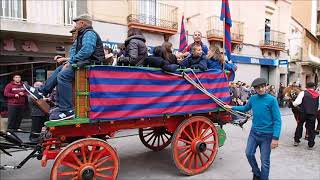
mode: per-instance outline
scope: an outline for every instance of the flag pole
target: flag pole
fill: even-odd
[[[226,36],[225,29],[225,24],[226,18],[224,18],[223,23],[223,41],[222,45],[223,49],[222,47],[223,51],[223,61],[224,63],[222,65],[222,69],[224,70],[225,56],[226,56],[225,53],[226,52],[225,47],[225,37],[226,39],[225,34]]]

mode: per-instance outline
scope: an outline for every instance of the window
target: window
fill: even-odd
[[[1,17],[13,19],[23,19],[23,0],[1,0],[1,6],[0,13]]]
[[[64,0],[64,24],[67,25],[72,25],[73,23],[73,21],[72,21],[76,16],[76,4],[77,6],[76,0]]]

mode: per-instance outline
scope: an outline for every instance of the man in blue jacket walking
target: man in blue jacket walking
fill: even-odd
[[[251,83],[257,93],[249,98],[248,103],[244,106],[233,106],[225,105],[225,108],[244,112],[248,111],[252,108],[253,114],[252,127],[248,138],[246,150],[246,155],[249,163],[252,169],[253,175],[253,180],[265,180],[269,179],[270,161],[270,157],[271,149],[278,147],[278,143],[281,129],[281,118],[279,106],[276,98],[266,92],[266,87],[267,81],[263,78],[257,78]],[[259,168],[255,157],[255,153],[258,145],[260,149],[261,159],[261,169]]]

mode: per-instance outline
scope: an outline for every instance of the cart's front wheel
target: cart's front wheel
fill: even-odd
[[[139,137],[141,141],[145,146],[154,151],[160,151],[167,147],[171,142],[172,137],[172,133],[167,131],[167,128],[165,127],[153,127],[151,128],[140,128],[139,131]]]
[[[51,180],[64,179],[76,179],[80,180],[99,179],[107,179],[111,180],[116,179],[118,173],[119,167],[119,160],[116,151],[106,142],[102,140],[94,138],[89,138],[76,141],[70,144],[58,154],[52,168],[50,176]]]
[[[208,118],[200,116],[196,116],[182,122],[178,127],[174,134],[172,142],[172,153],[175,164],[177,167],[183,174],[190,175],[198,174],[206,170],[213,162],[217,153],[218,149],[218,136],[216,128],[214,124]]]

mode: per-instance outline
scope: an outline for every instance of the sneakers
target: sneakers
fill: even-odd
[[[253,180],[260,180],[261,179],[260,176],[258,176],[254,174],[253,175]]]
[[[297,146],[299,145],[299,142],[293,142],[295,143],[292,145]]]
[[[38,100],[39,99],[43,99],[44,97],[44,95],[40,92],[39,92],[37,88],[31,86],[25,83],[24,82],[23,86],[28,93],[34,98]]]
[[[51,113],[53,114],[50,114],[50,118],[49,116],[50,121],[60,121],[74,118],[75,116],[74,111],[72,110],[64,112],[58,111],[58,110]]]
[[[314,146],[310,147],[309,145],[307,148],[309,150],[313,150],[314,148]]]

